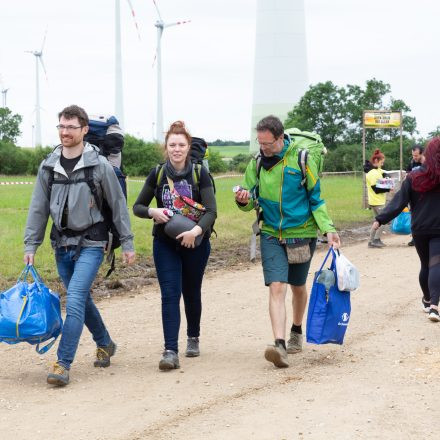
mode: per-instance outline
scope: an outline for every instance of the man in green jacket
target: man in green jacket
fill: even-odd
[[[327,236],[329,246],[340,247],[340,239],[329,216],[324,202],[320,196],[320,183],[317,167],[312,155],[308,156],[306,167],[306,176],[303,176],[298,160],[299,149],[294,140],[285,135],[282,122],[276,116],[266,116],[257,125],[257,140],[260,146],[260,159],[251,161],[247,167],[242,187],[235,196],[238,207],[244,211],[250,211],[258,205],[262,213],[261,238],[261,254],[265,284],[269,287],[269,311],[275,343],[266,347],[265,358],[277,367],[289,367],[287,353],[296,353],[303,349],[302,323],[307,301],[306,281],[313,253],[315,249],[318,229]],[[286,321],[285,299],[288,283],[292,289],[293,323],[287,345],[285,341]]]

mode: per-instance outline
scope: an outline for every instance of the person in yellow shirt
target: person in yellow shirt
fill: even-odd
[[[371,157],[370,161],[366,161],[364,165],[364,170],[366,173],[366,179],[368,199],[369,208],[373,210],[375,216],[377,216],[385,206],[386,202],[386,193],[391,190],[388,188],[381,188],[376,186],[378,180],[387,177],[382,168],[385,161],[385,155],[378,149],[376,149]],[[368,243],[368,247],[375,248],[381,248],[385,246],[381,239],[382,231],[383,233],[384,226],[382,226],[376,230],[372,228],[370,232],[370,238]]]

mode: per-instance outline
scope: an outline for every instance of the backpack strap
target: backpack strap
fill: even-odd
[[[163,163],[161,164],[157,164],[156,167],[156,187],[158,187],[162,179],[163,173],[164,172],[163,167],[164,164]]]
[[[259,178],[262,166],[261,157],[261,153],[259,153],[255,156],[256,164],[256,174],[258,181],[259,179]]]
[[[193,161],[192,168],[192,172],[193,182],[198,185],[199,185],[200,180],[201,168],[202,165],[198,163],[194,163]]]
[[[102,211],[102,201],[99,197],[96,186],[93,179],[93,168],[95,167],[88,167],[84,169],[85,176],[85,180],[89,187],[97,205],[99,210]]]
[[[54,168],[50,167],[45,168],[49,171],[48,186],[48,195],[50,199],[52,188],[54,184],[70,185],[82,182],[86,182],[89,187],[92,194],[95,200],[98,209],[102,212],[102,202],[98,194],[96,186],[93,179],[93,167],[84,168],[84,178],[79,179],[75,180],[68,179],[55,179],[55,173]],[[76,252],[74,258],[72,259],[76,261],[79,257],[82,245],[83,240],[85,236],[88,232],[90,228],[89,228],[80,233],[75,235],[80,235],[80,239],[76,248]],[[61,234],[56,228],[54,224],[52,226],[52,232],[54,235],[56,241],[59,242],[61,238]],[[93,227],[94,225],[90,226]]]
[[[298,153],[298,164],[300,168],[302,175],[301,185],[305,187],[307,186],[307,163],[309,152],[305,149],[301,149]]]

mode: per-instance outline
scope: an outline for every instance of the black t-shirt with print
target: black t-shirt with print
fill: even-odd
[[[186,175],[173,179],[174,187],[180,195],[185,196],[205,206],[206,211],[199,223],[199,224],[205,232],[205,237],[209,237],[211,227],[215,220],[216,214],[216,205],[212,182],[207,170],[203,166],[200,171],[199,182],[194,184],[192,169]],[[171,209],[172,205],[170,190],[165,171],[163,168],[161,180],[157,184],[156,168],[153,168],[150,172],[140,193],[134,205],[133,210],[134,214],[139,217],[148,218],[148,210],[151,200],[156,197],[156,207]],[[153,228],[153,235],[163,238],[168,238],[164,231],[164,224],[155,224]]]

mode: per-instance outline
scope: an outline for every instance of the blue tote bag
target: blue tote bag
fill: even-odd
[[[63,323],[61,315],[60,300],[58,295],[45,286],[40,276],[32,265],[27,265],[14,286],[0,294],[0,342],[5,342],[9,344],[15,344],[21,342],[27,342],[36,346],[36,351],[40,354],[47,352],[53,345],[61,332]],[[53,339],[45,346],[40,348],[40,343]],[[26,279],[30,273],[33,282],[28,283]]]
[[[403,235],[407,235],[411,234],[411,213],[408,211],[403,211],[392,221],[391,226],[391,232],[395,234]]]
[[[310,298],[307,318],[306,339],[308,343],[321,344],[333,343],[342,345],[351,314],[350,293],[347,291],[340,291],[337,286],[337,282],[327,290],[325,285],[316,281],[321,273],[327,260],[330,255],[332,256],[332,261],[330,269],[334,274],[334,279],[337,280],[335,251],[330,248],[318,272],[315,273],[314,281]]]

